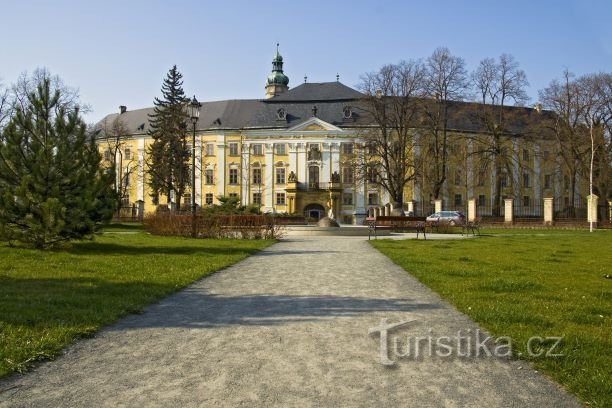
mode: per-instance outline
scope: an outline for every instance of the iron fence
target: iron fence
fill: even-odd
[[[544,217],[544,205],[543,200],[532,201],[528,202],[529,203],[519,200],[515,200],[513,203],[513,217],[516,222],[522,219],[529,220],[542,221]]]
[[[553,204],[553,220],[568,220],[583,221],[587,220],[587,206],[585,200],[581,200],[578,204],[572,205],[569,204],[560,200],[556,200]]]
[[[498,205],[494,205],[489,202],[484,204],[477,203],[476,208],[476,216],[483,218],[499,218],[503,219],[505,216],[505,206],[502,204]]]

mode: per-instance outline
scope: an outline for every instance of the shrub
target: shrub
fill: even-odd
[[[236,214],[227,215],[205,214],[198,214],[196,218],[196,237],[201,238],[222,238],[245,239],[279,239],[284,233],[284,226],[276,222],[275,217],[267,215],[258,215]],[[188,237],[192,236],[192,216],[185,214],[176,214],[169,212],[159,212],[147,215],[144,219],[144,226],[145,230],[155,235],[182,236]]]

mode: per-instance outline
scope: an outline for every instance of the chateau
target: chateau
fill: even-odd
[[[238,196],[242,204],[259,206],[263,212],[294,213],[319,218],[332,211],[339,223],[360,224],[368,214],[389,212],[390,200],[388,194],[372,180],[356,176],[350,161],[356,150],[366,147],[359,133],[376,125],[359,107],[363,94],[339,82],[312,83],[306,82],[289,89],[289,78],[283,73],[283,59],[277,50],[272,62],[272,71],[266,81],[264,99],[230,100],[202,103],[196,130],[196,205],[201,206],[216,204],[219,196]],[[516,164],[502,178],[503,195],[514,197],[515,204],[541,215],[540,203],[544,197],[554,197],[556,204],[571,205],[568,190],[570,185],[555,152],[556,148],[552,140],[542,138],[534,142],[515,137],[506,141],[516,157]],[[156,206],[150,195],[147,180],[146,161],[147,147],[153,140],[148,136],[150,108],[131,111],[122,106],[119,113],[108,115],[98,126],[120,120],[130,133],[118,150],[117,170],[123,177],[127,192],[124,201],[126,206],[139,202],[143,203],[145,212],[155,211]],[[479,165],[471,154],[477,146],[465,139],[457,138],[450,145],[448,178],[443,189],[442,208],[467,210],[467,199],[474,199],[483,211],[491,211],[495,173]],[[425,215],[433,211],[433,202],[424,177],[405,187],[405,210]],[[479,131],[469,120],[457,115],[449,124],[452,134],[473,133]],[[102,133],[99,137],[99,145],[107,164],[113,151]],[[524,117],[535,117],[543,113],[537,108],[518,108]],[[584,187],[577,183],[574,198],[576,204]],[[191,194],[184,194],[182,205],[190,207]],[[422,165],[427,166],[425,149]],[[166,203],[167,197],[161,197],[159,203]],[[191,130],[186,137],[191,140]]]

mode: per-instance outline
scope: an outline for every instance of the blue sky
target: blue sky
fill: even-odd
[[[301,84],[305,74],[311,82],[333,81],[338,72],[342,82],[350,86],[358,85],[360,75],[386,64],[412,58],[426,58],[437,46],[447,46],[452,53],[465,59],[471,71],[481,59],[507,53],[514,55],[526,73],[531,85],[528,91],[534,103],[538,92],[566,68],[577,74],[612,70],[612,2],[582,0],[532,1],[331,1],[192,1],[27,1],[0,0],[0,79],[6,84],[14,81],[21,72],[46,67],[63,78],[66,83],[79,88],[82,100],[94,108],[85,118],[92,123],[125,104],[131,109],[151,106],[153,98],[159,95],[162,79],[174,63],[183,74],[185,92],[202,100],[261,98],[277,41],[285,61],[285,72],[290,78],[290,87]]]

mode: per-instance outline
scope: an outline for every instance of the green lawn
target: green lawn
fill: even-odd
[[[481,238],[454,241],[412,240],[404,241],[384,240],[370,241],[372,245],[496,336],[511,336],[516,353],[559,382],[592,406],[612,406],[612,279],[606,279],[603,275],[612,274],[612,231],[597,231],[591,234],[585,231],[488,230]],[[560,351],[564,357],[528,357],[526,351],[527,340],[533,336],[564,336]]]
[[[193,240],[184,238],[151,236],[142,233],[139,227],[127,224],[109,227],[112,232],[100,235],[92,242],[78,242],[65,249],[44,252],[30,249],[10,248],[0,244],[0,378],[12,372],[25,370],[32,362],[53,357],[66,345],[78,338],[86,336],[126,314],[141,311],[143,307],[177,290],[214,271],[232,264],[269,245],[272,241],[222,240]]]

